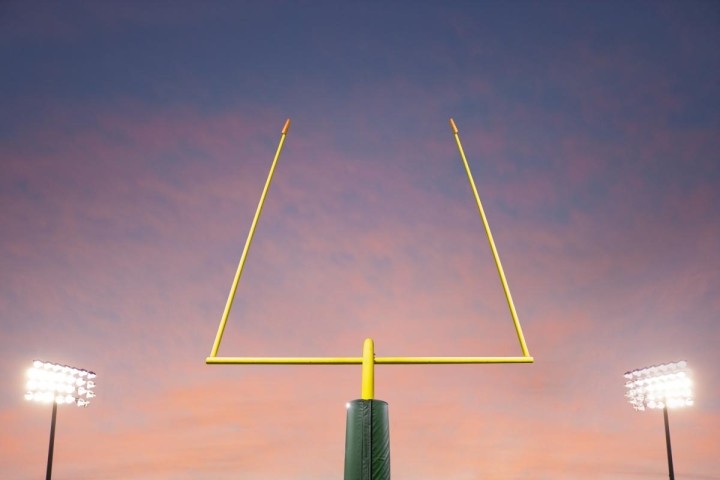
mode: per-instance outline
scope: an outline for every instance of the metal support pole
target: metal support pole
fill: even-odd
[[[458,148],[459,152],[465,168],[469,182],[475,198],[478,209],[495,262],[496,266],[510,312],[516,331],[522,352],[524,357],[529,357],[529,353],[509,288],[495,243],[483,208],[482,203],[473,178],[470,167],[464,152],[459,136],[459,131],[452,117],[450,123]]]
[[[53,402],[52,417],[51,424],[49,446],[49,451],[48,456],[46,476],[46,480],[51,480],[52,467],[54,446],[55,428],[56,424],[57,408],[57,404],[54,400]]]
[[[285,123],[281,132],[281,137],[258,205],[250,229],[229,294],[216,337],[211,352],[210,357],[215,357],[218,351],[238,286],[252,241],[264,204],[284,143],[290,124],[290,119],[288,118]]]
[[[669,473],[669,479],[674,480],[674,470],[672,456],[670,436],[668,416],[667,405],[663,408],[664,422],[665,432],[667,453]]]
[[[372,400],[374,397],[374,366],[375,360],[374,347],[374,343],[372,339],[368,338],[364,340],[363,349],[361,397],[364,400]]]
[[[374,400],[374,341],[368,337],[363,343],[361,399],[350,401],[347,406],[346,442],[344,480],[390,480],[390,451],[388,409],[388,404],[381,400]]]

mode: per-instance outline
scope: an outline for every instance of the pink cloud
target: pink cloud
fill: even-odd
[[[61,362],[86,364],[99,373],[97,402],[84,411],[62,411],[57,469],[74,478],[98,478],[107,468],[135,478],[229,477],[242,472],[248,478],[336,477],[343,461],[344,402],[359,395],[360,367],[236,367],[204,366],[279,132],[264,126],[276,120],[234,112],[212,118],[187,110],[154,115],[134,107],[128,113],[99,115],[97,127],[59,133],[55,128],[25,133],[38,139],[34,150],[3,149],[5,179],[28,179],[28,192],[4,197],[3,214],[10,226],[0,245],[6,254],[1,312],[11,333],[1,337],[5,373],[21,364],[29,353],[62,356]],[[657,204],[679,223],[671,225],[642,198],[653,189],[644,178],[624,178],[609,187],[614,195],[603,208],[574,208],[560,221],[539,214],[609,172],[608,151],[585,139],[561,143],[558,156],[583,159],[574,171],[528,171],[517,164],[498,180],[478,175],[481,192],[535,364],[519,366],[407,367],[377,366],[377,393],[390,404],[394,476],[415,478],[516,477],[531,469],[559,478],[636,478],[646,471],[662,472],[662,447],[657,418],[637,415],[624,402],[622,372],[662,356],[693,352],[691,360],[707,380],[705,399],[718,389],[712,377],[716,273],[716,223],[700,221],[712,217],[713,189],[675,190]],[[228,355],[359,355],[364,337],[374,337],[378,355],[517,355],[518,346],[481,225],[448,130],[413,147],[417,139],[397,141],[384,159],[332,145],[298,121],[292,128],[243,277],[221,352]],[[0,461],[20,478],[34,476],[44,460],[49,414],[18,401],[0,409],[0,419],[19,439],[0,436]],[[712,440],[718,417],[699,401],[696,409],[678,421],[678,466],[700,475],[712,470]],[[427,161],[430,173],[449,171],[440,187],[407,166]],[[497,127],[495,144],[485,148],[501,158],[511,136]],[[559,181],[569,182],[566,189],[555,192]],[[638,437],[658,442],[638,445]],[[632,450],[637,458],[620,462]]]

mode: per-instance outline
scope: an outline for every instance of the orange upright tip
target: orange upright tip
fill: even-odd
[[[450,124],[454,134],[458,134],[458,129],[453,119],[454,118],[450,118],[449,122]]]
[[[288,118],[285,123],[281,133],[284,135],[287,134],[290,124],[290,118]]]

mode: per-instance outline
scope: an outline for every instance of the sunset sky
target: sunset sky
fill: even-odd
[[[669,413],[676,476],[684,480],[720,480],[720,3],[715,1],[373,2],[193,1],[45,2],[5,0],[0,7],[0,478],[19,480],[44,478],[52,407],[24,401],[25,372],[35,358],[96,371],[97,397],[87,409],[59,407],[52,478],[59,480],[339,480],[343,474],[346,402],[360,397],[360,367],[205,365],[285,118],[292,122],[219,352],[221,356],[361,356],[364,338],[374,338],[377,356],[517,356],[521,354],[477,209],[447,120],[455,119],[503,264],[534,365],[376,366],[375,397],[389,403],[392,475],[395,480],[640,480],[668,478],[662,412],[635,412],[625,399],[624,371],[687,359],[695,384],[696,405]]]

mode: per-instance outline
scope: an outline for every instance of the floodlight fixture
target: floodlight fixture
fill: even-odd
[[[686,361],[679,361],[630,371],[625,373],[627,391],[626,396],[629,402],[636,410],[674,408],[692,406],[694,402],[692,388],[692,382]]]
[[[676,362],[662,364],[634,370],[625,373],[627,393],[626,397],[635,410],[642,411],[649,409],[663,409],[669,476],[670,480],[675,480],[669,428],[668,409],[688,407],[694,404],[691,373],[685,360]]]
[[[58,405],[74,404],[79,407],[85,407],[89,405],[91,399],[95,397],[95,383],[92,379],[97,376],[94,372],[65,365],[42,361],[34,360],[32,366],[25,372],[27,377],[25,399],[31,401],[53,405],[51,421],[50,440],[46,476],[46,480],[51,479],[57,409]]]
[[[82,407],[89,405],[90,399],[95,397],[94,389],[95,385],[94,381],[90,380],[96,376],[94,372],[54,363],[35,360],[26,373],[27,377],[25,399],[43,403],[72,404]]]

